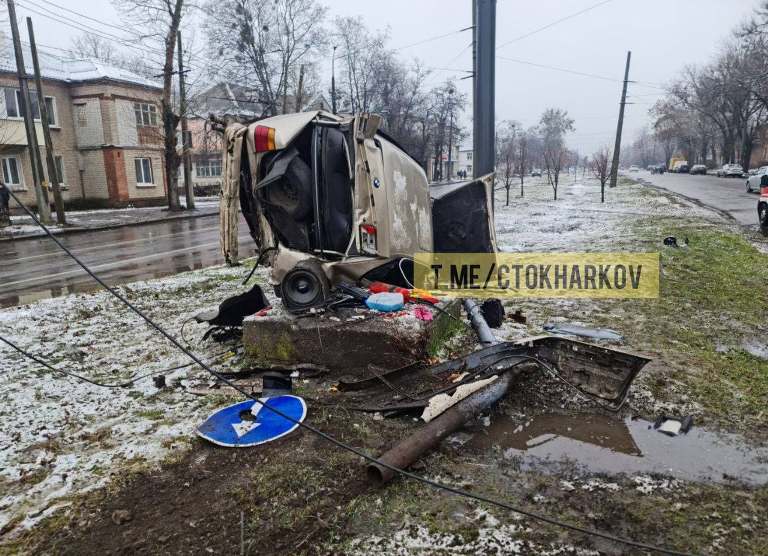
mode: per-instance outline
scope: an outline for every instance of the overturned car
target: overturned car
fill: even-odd
[[[338,116],[320,110],[271,117],[249,125],[230,123],[225,130],[225,195],[228,189],[239,193],[240,208],[259,250],[261,261],[272,266],[272,282],[287,309],[296,312],[323,305],[335,285],[341,282],[381,281],[405,287],[412,281],[414,252],[492,252],[496,251],[492,199],[492,174],[477,180],[430,186],[423,168],[380,128],[381,118],[376,115]]]

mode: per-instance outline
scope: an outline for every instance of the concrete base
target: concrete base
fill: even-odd
[[[448,316],[433,309],[434,319],[429,322],[418,320],[412,314],[412,306],[407,306],[405,315],[393,315],[371,312],[355,316],[353,312],[347,318],[337,318],[325,315],[298,318],[287,315],[246,318],[243,328],[243,341],[246,352],[257,365],[297,366],[307,364],[326,368],[334,374],[369,377],[368,364],[383,369],[398,368],[416,360],[423,360],[438,350],[462,325]],[[440,307],[459,317],[460,303],[451,301]]]

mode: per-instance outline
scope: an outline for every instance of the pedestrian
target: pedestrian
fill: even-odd
[[[4,183],[0,180],[0,228],[9,226],[11,222],[10,223],[10,219],[9,206],[10,196],[9,192]]]

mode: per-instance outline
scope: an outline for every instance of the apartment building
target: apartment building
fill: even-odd
[[[64,199],[69,206],[105,206],[112,207],[139,206],[164,203],[165,183],[160,108],[161,86],[133,73],[90,60],[66,60],[41,52],[40,57],[43,88],[51,132],[56,168]],[[0,161],[3,181],[29,206],[34,206],[36,201],[29,149],[20,107],[19,89],[13,61],[0,59]],[[34,82],[30,80],[31,106],[36,122],[37,141],[44,159],[45,149],[39,111],[39,101]],[[25,62],[31,75],[31,56],[26,51]],[[43,166],[47,181],[47,164]]]
[[[222,153],[223,143],[220,133],[213,131],[207,118],[211,113],[222,119],[228,118],[243,122],[249,122],[264,118],[269,114],[268,106],[264,103],[256,89],[232,83],[219,82],[191,98],[189,104],[191,113],[188,119],[189,136],[188,141],[191,145],[192,183],[198,194],[219,192],[222,176]],[[330,111],[330,105],[322,95],[310,95],[298,102],[294,96],[289,95],[283,103],[288,112],[318,110]],[[183,180],[183,172],[179,171],[179,181]]]

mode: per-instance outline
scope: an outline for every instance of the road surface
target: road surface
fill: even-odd
[[[757,213],[757,201],[760,195],[756,193],[747,193],[745,185],[746,179],[738,178],[720,178],[710,175],[666,174],[658,175],[642,171],[638,173],[626,174],[631,178],[640,178],[654,185],[685,196],[707,206],[725,212],[741,224],[753,227],[758,226]]]
[[[219,247],[218,214],[196,218],[171,221],[99,231],[76,233],[59,236],[63,243],[110,285],[160,277],[222,263]],[[61,296],[74,292],[91,291],[99,287],[83,270],[48,238],[44,237],[0,242],[0,308],[29,303],[42,298]],[[252,243],[245,223],[241,218],[240,229],[241,254],[252,252]]]

